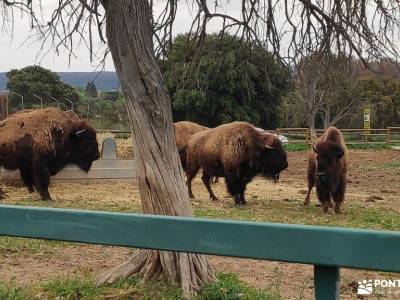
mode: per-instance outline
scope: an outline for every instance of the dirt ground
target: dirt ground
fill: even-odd
[[[349,226],[398,230],[398,215],[400,211],[400,151],[383,150],[385,151],[351,151],[350,156],[350,170],[348,180],[348,189],[342,215],[323,215],[319,207],[315,208],[316,202],[315,193],[312,194],[312,208],[303,208],[302,203],[306,189],[305,172],[306,152],[288,152],[289,168],[282,175],[279,184],[274,184],[260,178],[255,179],[248,187],[246,194],[248,206],[243,209],[234,207],[232,198],[228,197],[222,180],[212,188],[220,199],[217,203],[209,200],[207,191],[199,179],[195,180],[193,189],[196,199],[192,203],[197,216],[246,219],[291,223],[321,224],[333,226]],[[51,242],[33,242],[25,246],[26,241],[19,239],[18,243],[0,241],[0,282],[12,282],[24,285],[42,281],[59,276],[68,275],[96,274],[126,260],[134,250],[123,248]],[[41,206],[67,207],[122,211],[140,211],[140,201],[137,187],[129,184],[92,184],[87,186],[78,184],[54,184],[50,191],[54,199],[51,203],[42,203],[37,195],[30,195],[21,187],[6,186],[7,197],[2,203],[9,204],[25,204]],[[276,289],[286,299],[313,299],[313,267],[306,265],[221,257],[210,257],[212,265],[219,271],[238,273],[241,279],[257,287]],[[357,299],[356,292],[357,281],[365,279],[400,279],[400,274],[390,274],[386,273],[344,269],[342,273],[341,294],[342,299]],[[373,211],[385,216],[385,224],[378,219],[375,223],[363,223],[364,218],[348,213],[357,210],[361,214]],[[397,295],[391,295],[384,299],[400,299],[400,288]],[[375,295],[365,299],[375,299]]]

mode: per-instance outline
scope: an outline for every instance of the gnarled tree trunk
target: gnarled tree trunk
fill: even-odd
[[[140,195],[144,213],[165,215],[184,216],[189,216],[193,215],[173,134],[171,105],[166,89],[163,83],[162,76],[154,55],[153,48],[151,24],[151,11],[147,0],[104,0],[103,4],[106,12],[106,34],[116,70],[125,96],[129,118],[132,125]],[[149,250],[139,250],[130,260],[99,276],[97,284],[110,283],[119,279],[124,279],[136,273],[147,279],[163,276],[171,282],[178,283],[183,290],[184,296],[189,298],[193,292],[203,284],[213,279],[215,275],[205,255]]]

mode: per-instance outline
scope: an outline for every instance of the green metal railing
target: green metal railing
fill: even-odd
[[[9,236],[108,245],[176,251],[290,262],[314,265],[314,275],[315,297],[322,300],[339,299],[339,267],[395,272],[400,272],[400,232],[353,229],[313,226],[280,224],[197,218],[177,217],[64,209],[0,205],[0,235]]]

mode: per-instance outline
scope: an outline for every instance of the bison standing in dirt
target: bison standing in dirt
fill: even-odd
[[[99,158],[99,152],[95,129],[88,124],[86,120],[79,119],[76,115],[53,108],[49,108],[41,110],[28,110],[17,113],[0,122],[0,165],[7,169],[19,169],[22,180],[30,192],[37,190],[43,200],[51,200],[48,188],[51,176],[56,174],[68,164],[75,164],[85,172],[89,171],[93,161]],[[0,197],[3,197],[3,193],[0,189]]]
[[[247,184],[257,175],[261,175],[265,177],[274,179],[278,178],[279,174],[288,167],[287,156],[278,138],[267,132],[258,130],[251,124],[244,122],[235,122],[226,124],[195,134],[189,141],[187,148],[187,175],[188,189],[190,197],[194,198],[191,187],[192,180],[196,175],[197,171],[202,167],[203,171],[202,180],[206,187],[212,200],[218,200],[211,188],[209,180],[213,176],[224,177],[228,191],[234,198],[236,204],[241,205],[246,204],[244,195]]]
[[[322,206],[325,213],[327,213],[329,207],[333,207],[332,198],[335,203],[335,213],[340,213],[340,206],[344,199],[346,184],[346,175],[348,166],[347,157],[347,150],[342,133],[336,127],[329,127],[313,146],[313,150],[309,152],[307,174],[308,184],[308,192],[305,199],[304,205],[309,205],[310,201],[310,194],[314,184],[316,188],[317,197]]]

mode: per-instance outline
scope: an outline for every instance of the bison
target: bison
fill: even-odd
[[[278,138],[267,132],[257,129],[249,123],[245,122],[235,122],[226,124],[196,134],[189,140],[187,148],[187,178],[189,197],[194,198],[191,187],[191,183],[200,167],[203,171],[202,180],[208,191],[212,200],[218,200],[211,188],[209,181],[212,176],[224,177],[228,191],[233,197],[237,205],[245,205],[246,203],[244,195],[247,184],[257,175],[261,175],[267,178],[277,179],[280,173],[288,167],[287,156]]]
[[[209,128],[198,124],[193,122],[185,121],[180,121],[182,122],[177,122],[173,124],[176,142],[183,169],[186,171],[186,150],[187,144],[192,135],[199,132],[209,129]]]
[[[186,150],[187,144],[192,135],[199,132],[209,129],[209,128],[198,124],[193,122],[185,121],[181,121],[179,122],[173,123],[174,130],[178,151],[181,161],[183,169],[186,173]],[[218,181],[218,177],[213,178],[209,179],[216,184]]]
[[[53,108],[37,110],[28,110],[12,115],[0,122],[0,166],[12,170],[19,169],[22,180],[31,193],[35,188],[43,200],[51,200],[48,188],[51,176],[56,174],[68,164],[75,164],[85,172],[89,171],[93,161],[99,158],[99,153],[95,130],[86,120],[80,119],[76,115]],[[4,196],[0,189],[0,198]]]
[[[335,213],[340,214],[340,206],[344,199],[346,184],[346,175],[348,166],[347,157],[347,150],[342,133],[336,127],[329,127],[313,146],[313,150],[309,152],[307,174],[308,186],[308,191],[303,205],[309,205],[310,201],[310,194],[314,184],[316,188],[317,197],[322,206],[325,213],[327,213],[329,207],[333,207],[332,198],[335,203]]]

